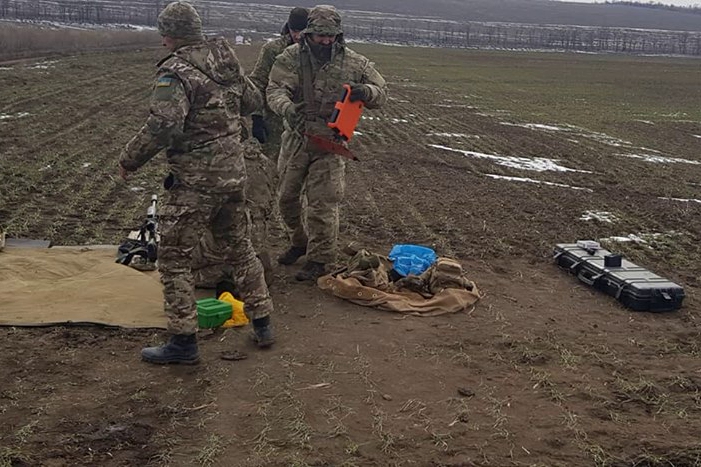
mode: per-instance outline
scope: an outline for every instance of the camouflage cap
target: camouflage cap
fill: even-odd
[[[183,1],[177,1],[167,5],[158,16],[158,30],[161,35],[179,39],[197,39],[202,37],[202,22],[200,16],[191,4]]]
[[[335,7],[327,5],[320,5],[313,8],[310,12],[308,18],[308,23],[307,27],[304,31],[305,34],[338,35],[343,33],[341,25],[341,17]]]

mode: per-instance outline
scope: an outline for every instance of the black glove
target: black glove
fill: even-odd
[[[269,129],[265,120],[262,116],[258,115],[252,115],[252,134],[261,144],[265,144],[269,139]]]
[[[353,84],[351,86],[350,101],[352,102],[361,101],[365,102],[369,99],[370,95],[369,90],[367,86],[362,84]]]

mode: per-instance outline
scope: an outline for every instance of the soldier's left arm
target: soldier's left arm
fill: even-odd
[[[267,87],[269,75],[271,69],[277,55],[273,49],[271,43],[266,43],[262,48],[256,63],[252,71],[248,76],[256,87],[264,94]]]
[[[163,72],[157,78],[151,97],[149,116],[146,122],[139,131],[129,142],[121,153],[119,163],[122,168],[128,171],[136,171],[163,149],[168,147],[179,141],[182,137],[186,117],[191,107],[183,84],[173,73]]]
[[[249,77],[245,77],[243,80],[243,86],[241,104],[241,115],[246,116],[252,114],[262,115],[264,108],[264,102],[262,93],[259,89]]]
[[[385,79],[382,76],[375,68],[372,62],[366,61],[362,74],[361,83],[367,86],[368,96],[366,100],[364,101],[367,108],[372,109],[381,107],[387,102],[387,88]]]

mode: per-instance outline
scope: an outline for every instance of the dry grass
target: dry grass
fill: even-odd
[[[99,50],[125,49],[146,46],[156,46],[160,43],[156,31],[102,30],[54,29],[35,26],[9,24],[0,22],[0,61],[56,54],[63,54]]]

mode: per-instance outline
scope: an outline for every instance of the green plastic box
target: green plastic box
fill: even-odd
[[[212,298],[204,298],[206,299],[197,300],[198,324],[199,328],[214,328],[222,325],[224,322],[232,317],[233,308],[231,304]]]

